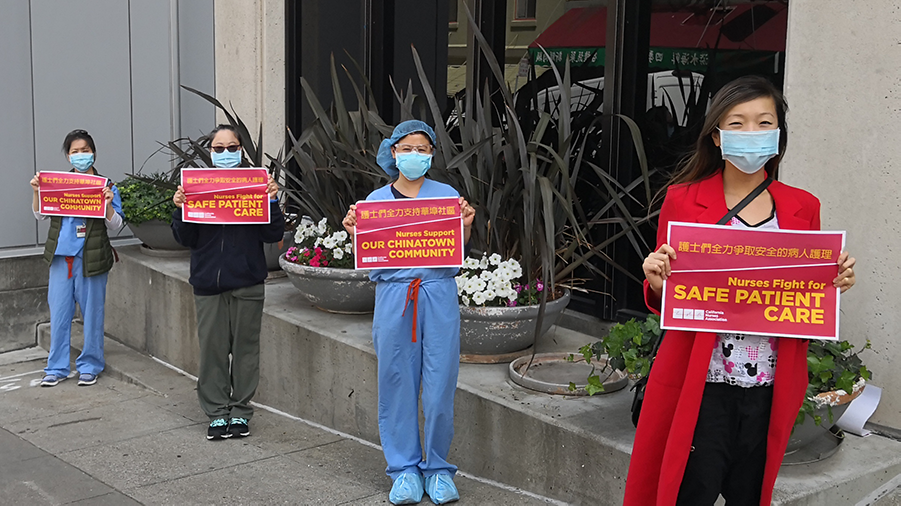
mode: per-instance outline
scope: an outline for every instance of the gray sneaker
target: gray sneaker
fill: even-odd
[[[58,376],[50,374],[45,375],[40,384],[43,387],[51,387],[56,386],[59,382],[63,381],[68,378],[65,376]]]

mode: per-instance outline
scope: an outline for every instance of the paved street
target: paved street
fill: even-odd
[[[210,442],[205,439],[207,421],[197,404],[193,380],[135,352],[118,350],[108,361],[108,370],[93,387],[78,387],[72,378],[50,389],[38,386],[46,353],[39,349],[0,354],[0,503],[47,505],[72,504],[96,505],[165,504],[191,505],[214,504],[290,504],[367,505],[386,504],[390,481],[385,477],[383,457],[377,448],[279,414],[259,409],[251,424],[252,435],[246,439]],[[498,505],[548,505],[548,501],[458,475],[456,481],[462,498],[459,504]],[[122,365],[141,364],[139,376],[131,375]]]

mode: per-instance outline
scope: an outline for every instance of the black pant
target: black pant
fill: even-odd
[[[772,387],[756,387],[746,388],[719,383],[707,383],[705,387],[693,439],[692,447],[678,495],[677,506],[692,506],[713,505],[721,493],[729,506],[759,506],[766,459],[767,437],[772,401]]]

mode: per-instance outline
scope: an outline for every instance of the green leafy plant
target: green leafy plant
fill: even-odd
[[[634,376],[646,376],[649,372],[654,344],[661,334],[659,315],[649,315],[644,321],[638,321],[633,318],[624,323],[617,323],[610,330],[607,336],[596,342],[584,345],[579,349],[579,353],[589,365],[606,358],[606,362],[599,372],[619,370]],[[594,367],[587,379],[586,391],[591,395],[603,391],[603,382]],[[574,383],[570,383],[569,390],[575,391],[576,387]],[[575,355],[571,354],[567,359],[571,361],[575,360]]]
[[[172,199],[175,192],[174,188],[168,189],[159,184],[167,180],[168,175],[164,173],[137,178],[130,176],[117,184],[122,202],[122,207],[126,223],[136,225],[156,219],[171,224],[172,216],[175,206]]]
[[[827,409],[828,422],[833,424],[832,404],[817,395],[840,390],[849,394],[853,392],[858,382],[870,380],[872,375],[860,359],[859,354],[871,348],[869,340],[861,351],[853,352],[853,346],[847,341],[836,342],[812,340],[809,345],[807,358],[809,383],[804,401],[796,419],[795,425],[800,425],[808,415],[813,418],[816,425],[821,425],[823,421],[822,416],[817,413],[824,405]]]

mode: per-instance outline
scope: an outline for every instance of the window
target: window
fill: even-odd
[[[514,19],[518,20],[525,19],[536,19],[536,4],[537,0],[515,0],[515,6]]]
[[[454,24],[458,23],[458,0],[449,0],[449,23]]]

